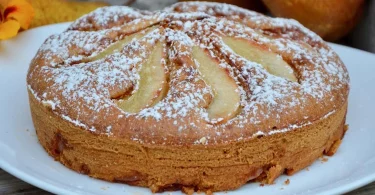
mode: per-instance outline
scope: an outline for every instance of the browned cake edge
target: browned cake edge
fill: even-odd
[[[284,173],[291,175],[308,166],[324,154],[333,155],[336,151],[345,133],[345,119],[347,108],[347,102],[330,115],[309,125],[298,128],[288,132],[259,137],[220,145],[199,145],[179,146],[157,145],[145,145],[107,135],[97,135],[73,125],[52,112],[50,108],[37,101],[29,91],[29,97],[32,117],[39,140],[42,145],[49,154],[69,168],[92,177],[114,182],[119,182],[132,185],[149,187],[153,192],[180,189],[190,194],[193,190],[198,191],[210,192],[236,189],[250,181],[259,181],[263,183],[271,184],[280,175]]]

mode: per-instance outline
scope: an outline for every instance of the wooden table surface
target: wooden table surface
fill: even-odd
[[[50,195],[51,193],[45,191],[31,185],[22,181],[0,169],[0,195]],[[375,193],[375,182],[368,185],[354,191],[346,194],[347,195],[374,195]]]

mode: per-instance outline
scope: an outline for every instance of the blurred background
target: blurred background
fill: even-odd
[[[207,0],[234,4],[252,10],[273,16],[297,19],[302,24],[318,34],[327,41],[338,43],[375,53],[375,0],[245,0]],[[179,1],[187,1],[185,0],[74,0],[30,0],[35,10],[35,17],[31,23],[31,27],[35,27],[48,24],[68,21],[72,21],[81,16],[101,6],[114,5],[126,5],[140,9],[157,10]]]

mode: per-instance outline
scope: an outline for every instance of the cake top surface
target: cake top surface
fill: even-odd
[[[225,143],[286,132],[309,124],[333,113],[347,101],[349,86],[349,77],[346,69],[335,52],[318,36],[293,20],[269,17],[228,4],[188,2],[176,4],[158,12],[140,11],[124,6],[103,7],[78,19],[63,33],[49,37],[41,47],[31,64],[28,74],[28,89],[33,96],[63,119],[81,128],[92,132],[148,144],[182,145],[201,144],[205,145]]]

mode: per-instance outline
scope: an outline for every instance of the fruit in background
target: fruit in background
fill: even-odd
[[[76,1],[56,0],[28,0],[31,4],[35,11],[35,16],[31,23],[31,28],[34,27],[50,24],[64,22],[73,21],[78,18],[85,14],[90,12],[100,7],[107,6],[107,3],[95,2],[80,2]]]
[[[330,41],[334,41],[339,39],[351,31],[358,21],[361,15],[364,2],[364,0],[263,0],[264,3],[268,8],[272,14],[278,17],[283,17],[295,19],[319,35],[324,39]]]
[[[226,3],[235,5],[252,10],[263,13],[266,11],[266,7],[264,5],[261,0],[200,0],[203,1],[213,2]],[[188,0],[179,0],[182,1],[190,1]]]

